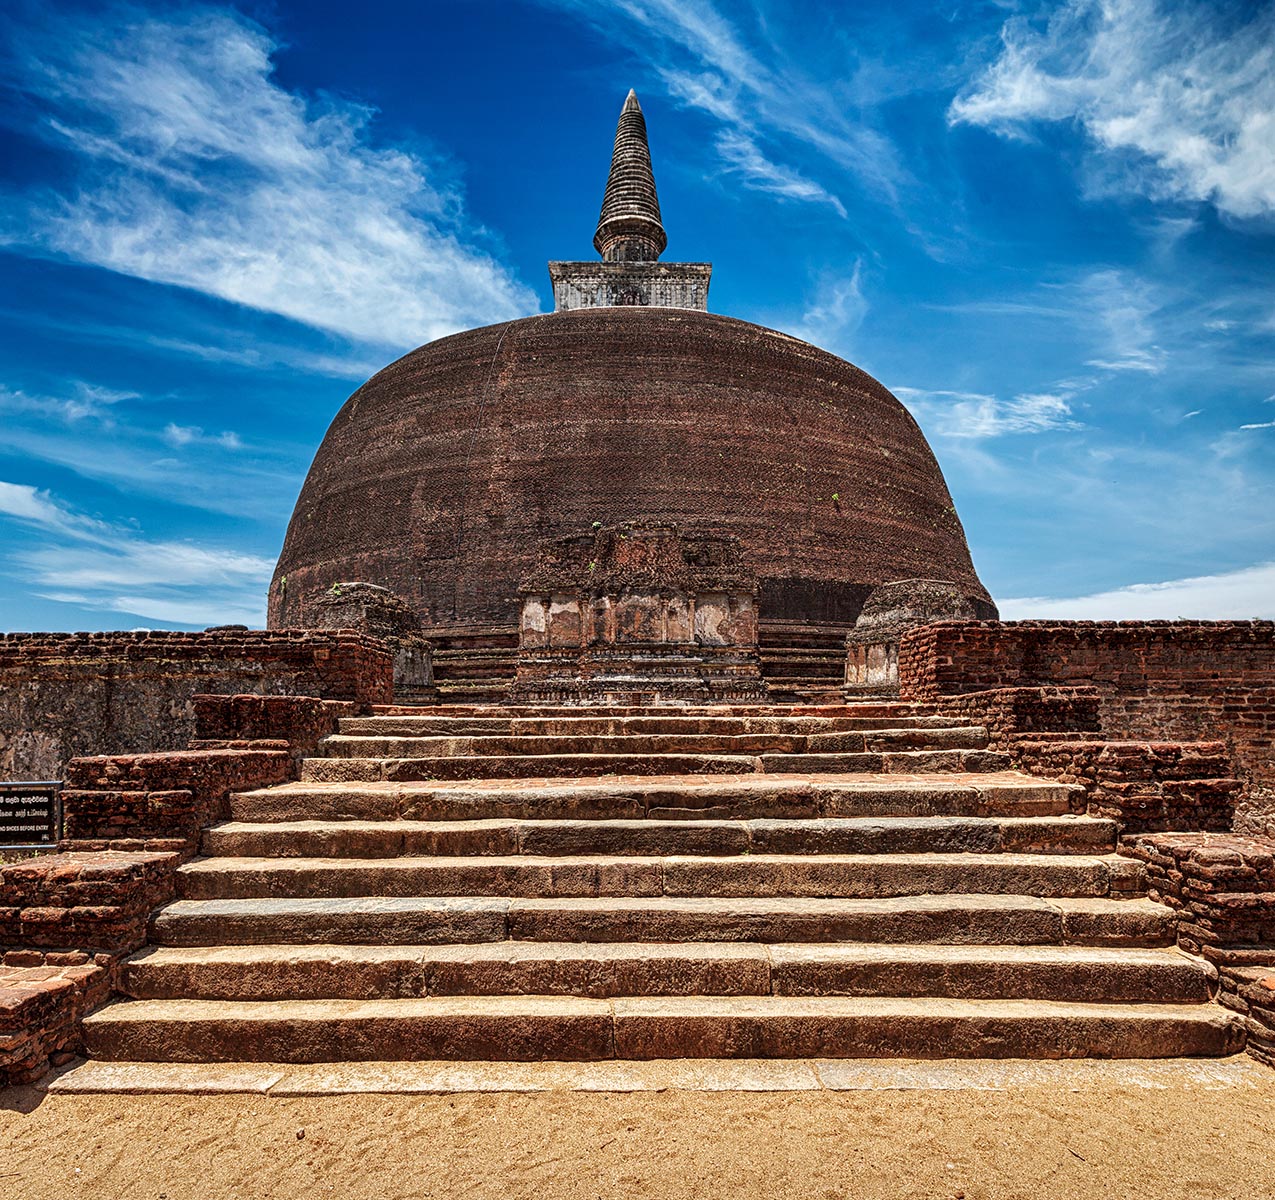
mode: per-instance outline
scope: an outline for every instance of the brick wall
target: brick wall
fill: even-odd
[[[180,857],[174,853],[58,853],[0,867],[0,1087],[30,1081],[82,1051],[82,1017],[112,996],[123,956],[144,945],[150,913],[175,895],[174,872]]]
[[[73,758],[104,753],[134,753],[184,748],[195,733],[194,695],[208,692],[301,695],[365,704],[392,702],[392,657],[380,641],[352,631],[269,630],[257,631],[230,629],[193,633],[163,631],[80,634],[0,634],[0,779],[60,778],[64,764]]]
[[[1246,788],[1236,807],[1236,830],[1254,833],[1275,833],[1275,622],[1032,622],[940,622],[906,633],[901,640],[899,666],[901,692],[906,699],[929,700],[1014,687],[1084,686],[1096,688],[1099,724],[1104,738],[1140,741],[1224,741]]]

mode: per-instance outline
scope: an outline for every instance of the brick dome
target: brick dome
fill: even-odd
[[[388,587],[417,608],[428,626],[516,622],[519,579],[531,568],[540,542],[632,519],[653,518],[740,537],[749,568],[760,577],[762,620],[852,623],[871,588],[888,581],[913,578],[950,579],[990,608],[937,462],[914,420],[890,392],[855,366],[792,337],[724,316],[683,309],[605,307],[558,312],[464,332],[420,347],[377,374],[345,403],[320,445],[291,520],[270,593],[270,625],[312,625],[311,607],[333,583],[358,579]]]

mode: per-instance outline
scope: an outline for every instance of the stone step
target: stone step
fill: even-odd
[[[943,893],[1087,897],[1134,894],[1142,888],[1142,863],[1119,855],[937,854],[831,855],[737,855],[729,857],[543,856],[401,857],[379,859],[206,857],[186,864],[177,871],[177,895],[184,899],[469,896],[545,898],[588,897],[810,897],[871,898]]]
[[[561,717],[686,717],[715,716],[729,718],[755,716],[774,718],[809,716],[826,717],[889,717],[934,716],[936,705],[908,701],[869,699],[850,702],[842,700],[819,704],[797,703],[650,705],[586,705],[505,704],[494,706],[461,704],[437,706],[407,705],[374,705],[371,709],[372,716],[484,716],[530,718]]]
[[[930,750],[981,750],[987,746],[987,730],[976,726],[951,728],[898,728],[885,730],[802,733],[759,732],[738,734],[704,733],[595,734],[480,736],[439,735],[381,736],[342,733],[324,738],[320,749],[326,757],[357,758],[467,757],[555,755],[740,755],[808,753],[856,754],[907,749]]]
[[[952,772],[975,773],[1011,770],[1012,761],[1007,754],[981,749],[951,750],[901,750],[879,753],[762,753],[759,758],[762,772],[793,774],[918,773]]]
[[[1054,817],[929,817],[695,821],[646,819],[622,820],[338,821],[301,821],[266,823],[230,822],[203,831],[202,851],[210,856],[383,858],[404,855],[664,855],[948,853],[952,852],[1092,854],[1113,852],[1118,828],[1114,821],[1078,816]]]
[[[986,773],[1008,770],[1012,764],[1007,755],[985,750],[902,750],[891,752],[847,754],[696,755],[692,754],[553,754],[491,757],[457,756],[406,758],[369,757],[306,758],[299,773],[303,782],[576,778],[618,775],[714,775],[762,773],[799,774]]]
[[[872,899],[714,898],[618,898],[514,899],[507,897],[387,897],[184,900],[172,902],[152,917],[150,940],[157,945],[210,946],[229,944],[445,944],[515,940],[561,942],[836,942],[1136,946],[1164,946],[1174,941],[1176,925],[1172,910],[1143,899],[1057,898],[949,894]]]
[[[416,715],[342,718],[338,730],[343,735],[385,737],[532,735],[554,736],[666,734],[812,734],[861,731],[872,732],[898,729],[945,729],[969,727],[973,722],[935,715],[887,716],[737,716],[712,715],[684,716],[673,710],[657,715],[627,716],[598,716],[576,709],[577,716],[451,715],[441,709]]]
[[[380,1000],[240,1001],[186,1000],[121,1001],[88,1016],[84,1028],[87,1048],[94,1057],[130,1061],[162,1061],[559,1060],[690,1058],[990,1057],[1013,1058],[1135,1057],[1231,1054],[1244,1045],[1241,1019],[1215,1006],[1086,1004],[1028,1000],[954,1000],[896,997],[697,997],[598,999],[532,996],[480,996]]]
[[[675,776],[602,779],[506,779],[445,783],[423,781],[294,783],[232,795],[230,805],[232,818],[248,822],[361,820],[606,819],[757,819],[930,816],[1059,816],[1084,800],[1082,788],[1011,772],[968,775],[955,772],[937,775],[855,776]]]
[[[288,945],[150,948],[125,963],[122,990],[136,999],[284,1000],[289,999],[390,999],[440,995],[568,995],[601,998],[654,995],[882,995],[982,999],[1003,997],[1113,1003],[1207,1003],[1217,975],[1212,966],[1171,949],[1017,946],[693,943],[672,944],[490,942],[472,945],[428,946]]]
[[[373,781],[519,779],[547,777],[570,778],[611,775],[732,775],[760,771],[760,760],[755,756],[671,755],[591,755],[583,754],[485,758],[472,756],[398,759],[380,758],[310,758],[303,761],[300,773],[302,781]]]

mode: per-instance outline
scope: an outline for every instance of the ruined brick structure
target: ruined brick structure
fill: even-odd
[[[545,545],[534,570],[524,582],[515,701],[540,703],[677,704],[716,701],[756,702],[766,697],[757,650],[757,579],[746,572],[736,538],[684,534],[673,524],[632,522]]]
[[[60,777],[65,763],[74,757],[108,752],[144,752],[184,748],[195,732],[194,695],[204,692],[306,695],[365,703],[388,702],[393,696],[388,649],[376,639],[353,631],[249,630],[237,627],[202,632],[0,633],[0,779],[50,779]]]

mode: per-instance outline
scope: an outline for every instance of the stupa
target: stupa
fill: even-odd
[[[300,493],[271,587],[268,618],[272,627],[312,627],[319,600],[336,584],[358,581],[387,588],[415,611],[439,653],[439,683],[446,682],[448,653],[515,645],[521,584],[547,543],[627,522],[655,521],[694,532],[738,538],[747,568],[756,576],[762,666],[771,673],[841,675],[845,638],[874,588],[909,580],[946,580],[980,617],[996,611],[974,568],[962,527],[936,459],[915,421],[895,396],[855,365],[787,334],[706,311],[712,264],[661,262],[666,242],[641,104],[631,91],[622,108],[594,244],[600,261],[549,263],[556,311],[461,333],[421,346],[378,373],[351,396],[331,424]],[[512,660],[494,672],[512,679]]]

